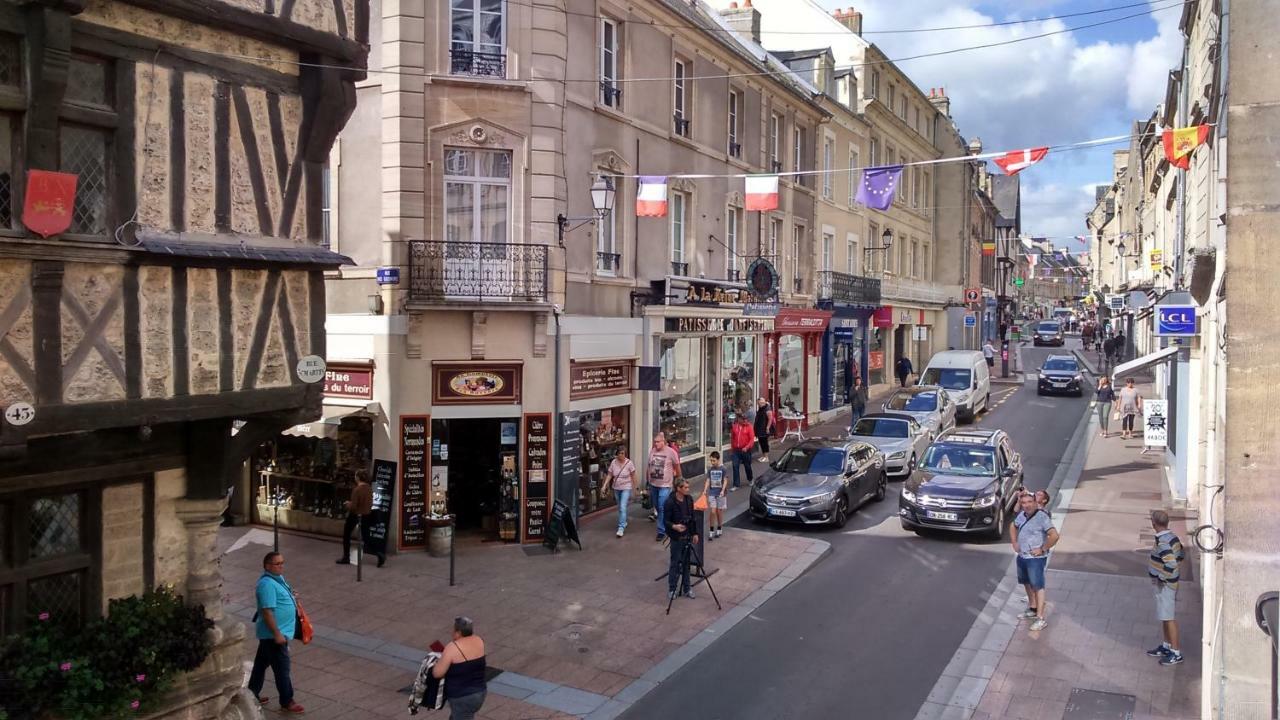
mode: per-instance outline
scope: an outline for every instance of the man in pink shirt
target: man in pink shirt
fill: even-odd
[[[672,491],[674,479],[681,477],[680,459],[676,450],[667,445],[664,433],[660,432],[655,436],[646,466],[646,479],[651,488],[653,505],[657,512],[657,534],[655,540],[660,542],[665,539],[666,531],[664,507],[666,499]]]

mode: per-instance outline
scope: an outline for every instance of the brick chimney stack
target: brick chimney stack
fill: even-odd
[[[761,13],[752,6],[751,0],[744,0],[741,6],[736,2],[731,2],[728,7],[720,13],[727,23],[735,32],[748,37],[757,44],[761,44]]]
[[[856,35],[862,36],[862,14],[851,7],[846,10],[838,8],[832,14],[835,19]]]
[[[929,98],[930,101],[939,112],[950,119],[950,101],[945,92],[945,88],[931,88]]]

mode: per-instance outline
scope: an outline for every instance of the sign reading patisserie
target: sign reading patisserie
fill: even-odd
[[[570,399],[575,400],[625,393],[631,390],[632,366],[631,361],[610,361],[608,362],[572,363],[570,370]]]
[[[472,363],[433,363],[433,403],[438,404],[515,404],[521,402],[521,382],[522,366],[517,364]]]

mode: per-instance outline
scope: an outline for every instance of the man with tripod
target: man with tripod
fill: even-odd
[[[689,493],[689,483],[685,478],[675,480],[674,493],[666,499],[664,510],[670,544],[670,561],[668,573],[668,596],[671,601],[677,594],[677,576],[681,578],[680,594],[691,599],[695,597],[691,587],[690,574],[690,566],[696,553],[696,546],[698,542],[698,515],[693,506],[693,501]]]

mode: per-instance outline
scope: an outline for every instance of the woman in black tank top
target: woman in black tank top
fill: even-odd
[[[474,625],[471,619],[459,616],[454,622],[453,641],[445,648],[441,658],[432,669],[433,676],[444,679],[444,695],[450,706],[450,720],[472,720],[483,705],[486,694],[486,660],[483,640],[474,634]]]

